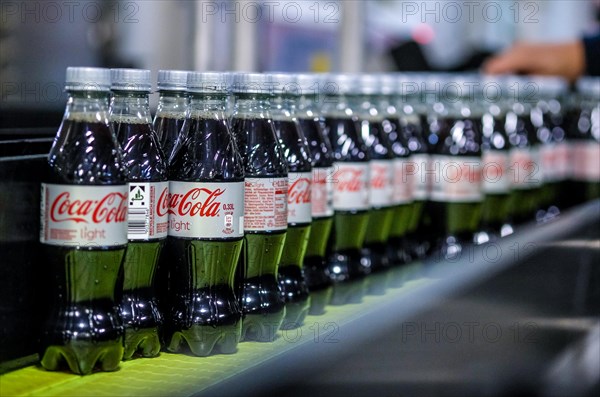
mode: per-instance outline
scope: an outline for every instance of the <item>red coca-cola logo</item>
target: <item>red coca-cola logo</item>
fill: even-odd
[[[51,205],[50,210],[50,216],[52,221],[57,222],[74,221],[78,223],[89,223],[91,214],[91,222],[96,223],[115,223],[126,222],[127,218],[127,195],[116,192],[107,194],[101,200],[72,200],[69,192],[63,192],[57,196]]]
[[[183,194],[171,194],[169,198],[169,214],[184,216],[217,217],[220,213],[221,203],[216,199],[225,192],[225,189],[217,189],[211,190],[207,188],[194,188]],[[162,207],[161,201],[159,198],[159,207]]]
[[[159,197],[156,210],[158,215],[162,217],[168,214],[169,212],[169,192],[168,187],[164,189]]]
[[[373,165],[371,171],[372,171],[371,178],[371,188],[376,190],[380,190],[385,188],[389,184],[387,171],[387,167],[383,166]]]
[[[359,192],[365,189],[362,179],[362,176],[364,171],[360,169],[343,169],[337,172],[337,190],[341,192]]]
[[[299,178],[289,187],[288,192],[288,204],[307,204],[311,202],[311,181],[307,178]]]

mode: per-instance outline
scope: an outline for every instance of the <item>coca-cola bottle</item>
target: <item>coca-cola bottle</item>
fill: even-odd
[[[422,259],[427,255],[431,247],[427,228],[432,221],[425,213],[425,209],[429,196],[429,189],[426,178],[429,165],[428,143],[426,139],[427,133],[427,93],[423,76],[419,74],[403,74],[398,76],[397,87],[399,94],[397,105],[400,115],[399,119],[400,127],[400,136],[406,140],[410,154],[406,168],[406,178],[413,181],[412,194],[413,203],[410,213],[410,217],[406,235],[406,250],[413,258]]]
[[[502,94],[503,85],[494,80],[487,79],[481,81],[483,89],[477,97],[476,106],[482,106],[483,110],[481,119],[482,133],[482,191],[484,195],[481,211],[480,229],[475,240],[479,244],[496,240],[503,235],[507,235],[507,229],[503,227],[508,217],[508,199],[511,187],[511,181],[509,171],[509,144],[504,123],[506,116],[506,101]]]
[[[297,79],[298,86],[301,92],[297,104],[297,118],[308,144],[312,161],[312,189],[311,193],[312,215],[312,221],[311,230],[304,259],[304,274],[307,285],[311,293],[311,305],[308,313],[315,315],[324,313],[326,303],[330,300],[332,283],[327,265],[326,256],[327,243],[333,222],[333,156],[330,142],[324,131],[320,105],[322,76],[314,74],[298,74]]]
[[[157,85],[159,96],[156,113],[153,124],[166,160],[168,162],[172,154],[176,142],[184,122],[189,101],[186,89],[188,71],[174,70],[158,70],[158,76]]]
[[[388,74],[380,75],[381,83],[381,94],[379,98],[379,108],[382,112],[384,118],[382,123],[383,131],[389,140],[394,157],[393,161],[392,192],[392,221],[386,251],[390,265],[401,265],[411,262],[410,248],[407,239],[413,208],[413,193],[416,168],[410,161],[410,150],[408,146],[408,137],[407,130],[413,126],[408,121],[409,117],[404,118],[404,123],[400,122],[401,112],[397,109],[400,92],[399,76]],[[403,102],[403,108],[409,106]]]
[[[149,105],[149,95],[151,87],[149,70],[129,69],[112,69],[111,74],[113,95],[110,106],[109,117],[122,151],[124,165],[129,186],[128,209],[128,245],[123,263],[124,269],[124,281],[120,307],[121,315],[125,328],[125,342],[124,359],[130,359],[138,349],[144,357],[152,357],[158,355],[160,348],[158,329],[162,322],[154,290],[154,280],[158,259],[167,236],[168,226],[168,214],[159,209],[157,203],[168,196],[167,168],[164,156],[152,127]]]
[[[332,148],[334,159],[334,223],[328,244],[328,265],[331,279],[337,283],[361,279],[368,274],[369,268],[361,262],[361,250],[364,243],[368,222],[370,205],[369,200],[369,159],[369,151],[357,127],[357,118],[349,102],[349,96],[356,96],[358,92],[356,76],[340,74],[328,76],[323,88],[325,95],[323,110],[327,132]],[[331,303],[336,304],[360,301],[365,290],[363,283],[354,283],[347,286],[336,285]]]
[[[280,293],[277,279],[278,269],[286,237],[287,223],[287,209],[288,173],[286,161],[274,130],[270,112],[270,99],[274,83],[271,76],[267,74],[240,73],[233,76],[233,93],[235,97],[234,111],[231,120],[231,128],[244,163],[246,177],[245,182],[244,248],[239,262],[237,280],[243,317],[242,340],[273,341],[285,315],[285,303]]]
[[[446,259],[454,259],[460,256],[465,245],[472,242],[479,225],[481,204],[483,199],[481,184],[482,173],[481,154],[481,110],[472,106],[477,80],[469,76],[458,76],[450,75],[440,81],[439,95],[428,117],[429,123],[429,131],[430,167],[433,172],[428,175],[431,186],[430,201],[427,208],[432,220],[430,228],[434,241],[434,253]]]
[[[242,160],[228,127],[224,114],[228,89],[223,74],[190,72],[188,76],[188,91],[191,97],[187,116],[169,168],[169,200],[159,202],[160,210],[169,212],[169,253],[172,257],[170,262],[169,309],[165,331],[165,340],[169,351],[178,352],[185,343],[194,355],[203,356],[216,352],[227,354],[236,352],[241,335],[241,311],[235,295],[234,276],[243,243],[244,189],[244,173]]]
[[[387,256],[387,244],[394,215],[392,198],[393,194],[394,156],[389,138],[384,129],[384,113],[379,107],[379,93],[382,79],[377,75],[371,74],[363,74],[358,78],[359,94],[356,108],[360,133],[368,149],[370,160],[369,198],[370,210],[365,239],[362,251],[362,262],[368,267],[370,272],[382,270],[389,267],[389,260]],[[371,283],[369,291],[374,292]]]
[[[158,70],[157,88],[159,95],[157,109],[153,123],[153,127],[163,150],[165,161],[168,165],[178,138],[185,120],[189,102],[187,91],[187,71],[171,70]],[[168,301],[169,263],[173,256],[169,253],[170,245],[166,244],[161,251],[155,278],[155,289],[160,311],[164,313],[170,309]]]
[[[511,222],[505,226],[505,230],[512,230],[517,225],[534,220],[543,180],[540,167],[539,152],[536,130],[531,120],[531,106],[536,100],[537,88],[534,82],[522,77],[512,76],[505,79],[507,93],[512,99],[512,105],[506,114],[505,128],[510,146],[509,153],[509,170],[511,181],[511,191],[509,197],[509,214]]]
[[[600,77],[582,77],[577,82],[577,89],[578,93],[576,107],[571,124],[568,129],[570,157],[572,165],[569,186],[569,193],[572,206],[573,205],[599,198],[600,194],[600,156]]]
[[[536,130],[537,137],[540,142],[539,155],[541,173],[543,180],[543,186],[541,190],[539,209],[536,218],[540,221],[547,221],[557,216],[563,206],[559,201],[559,193],[569,188],[565,186],[569,165],[569,153],[564,122],[564,109],[561,101],[568,88],[567,81],[563,78],[552,76],[536,76],[531,79],[537,87],[539,99],[532,108],[531,115],[531,120]]]
[[[52,276],[49,280],[52,305],[41,338],[41,365],[48,370],[59,370],[63,361],[77,374],[89,374],[96,365],[106,371],[116,370],[123,355],[123,328],[119,313],[118,302],[115,298],[122,270],[121,264],[127,243],[127,206],[128,190],[121,156],[116,138],[108,120],[108,103],[110,91],[110,71],[106,69],[68,67],[66,75],[66,87],[68,100],[64,116],[48,158],[48,172],[42,185],[41,202],[41,225],[40,238]]]
[[[282,327],[286,329],[292,329],[302,324],[310,306],[310,298],[309,291],[304,278],[302,266],[311,229],[312,213],[311,197],[312,175],[312,167],[308,146],[295,114],[296,100],[299,93],[299,88],[294,75],[281,73],[272,75],[275,84],[271,110],[273,125],[288,166],[288,199],[287,234],[278,270],[278,278],[280,291],[286,304],[286,315]]]

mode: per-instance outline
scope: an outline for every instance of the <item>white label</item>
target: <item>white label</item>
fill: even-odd
[[[549,182],[558,182],[567,179],[569,175],[569,145],[565,142],[559,142],[561,143],[547,144],[542,146],[539,151],[540,153],[541,168],[543,169],[543,180]]]
[[[290,172],[288,175],[288,224],[297,224],[310,223],[312,219],[311,191],[312,181],[312,172],[302,173],[294,173]]]
[[[570,145],[566,142],[559,142],[554,145],[554,154],[555,168],[554,168],[557,181],[562,181],[566,180],[570,177],[571,173],[570,154]]]
[[[127,185],[94,186],[42,184],[41,201],[41,220],[40,241],[46,244],[63,246],[88,247],[104,247],[119,246],[127,244],[127,207],[128,189]]]
[[[536,187],[541,187],[545,178],[544,175],[544,170],[541,157],[540,146],[535,146],[530,149],[531,157],[533,161],[535,171],[535,175],[531,179],[532,183],[534,183]]]
[[[429,155],[425,154],[414,154],[409,158],[409,162],[411,162],[414,166],[415,172],[413,196],[413,200],[426,200],[428,197],[430,188],[428,180]]]
[[[512,188],[520,190],[526,190],[535,188],[541,186],[542,182],[541,173],[539,164],[536,160],[536,151],[525,148],[513,148],[510,152],[510,159],[509,172],[512,186]]]
[[[311,200],[312,198],[312,217],[315,218],[332,216],[334,212],[333,203],[333,192],[334,188],[332,175],[334,174],[334,167],[329,167],[327,168],[313,168],[312,173],[313,178]]]
[[[416,175],[416,167],[414,163],[407,158],[395,158],[393,164],[393,188],[392,203],[395,205],[400,205],[410,203],[413,198]]]
[[[466,157],[434,155],[431,159],[430,167],[435,170],[435,174],[430,174],[431,186],[432,190],[430,195],[431,201],[448,202],[477,202],[482,200],[482,188],[481,184],[482,174],[481,159],[477,157]]]
[[[141,240],[166,238],[168,231],[168,211],[158,211],[158,201],[168,199],[169,191],[169,182],[164,182],[141,183],[133,182],[129,183],[128,214],[128,240]]]
[[[243,236],[244,194],[244,182],[188,182],[170,181],[169,186],[169,201],[159,199],[159,211],[162,215],[166,210],[169,215],[169,236],[179,237],[199,239],[204,238],[237,238]]]
[[[509,193],[511,186],[511,182],[509,170],[509,155],[507,151],[488,150],[483,153],[482,158],[483,167],[482,171],[483,181],[482,189],[484,194],[505,194]]]
[[[369,162],[337,162],[335,165],[335,171],[333,175],[334,189],[334,209],[343,211],[354,210],[367,210],[370,208],[369,201]]]
[[[586,182],[600,182],[600,143],[593,141],[576,141],[571,144],[572,171],[574,180]]]
[[[392,199],[393,191],[392,184],[394,168],[393,167],[393,160],[372,160],[370,163],[370,174],[369,197],[370,205],[374,208],[392,206]]]
[[[246,178],[245,183],[245,202],[244,229],[248,231],[286,230],[287,226],[287,200],[288,182],[287,178]]]

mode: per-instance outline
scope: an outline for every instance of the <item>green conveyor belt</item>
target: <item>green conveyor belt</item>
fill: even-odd
[[[334,331],[335,325],[341,325],[360,319],[361,315],[379,304],[398,299],[408,292],[421,285],[427,284],[432,280],[422,279],[408,281],[408,276],[415,270],[415,266],[395,269],[385,274],[369,276],[367,280],[382,282],[394,281],[399,286],[386,288],[384,295],[365,295],[361,303],[336,306],[327,306],[325,314],[317,316],[308,315],[303,326],[295,330],[280,331],[277,339],[273,343],[245,342],[239,343],[237,354],[200,357],[162,352],[159,357],[148,359],[140,358],[122,362],[117,372],[99,372],[86,376],[80,376],[65,372],[54,372],[46,371],[39,366],[29,366],[0,376],[0,396],[179,396],[191,395],[236,375],[253,366],[308,343],[325,343],[337,340]],[[401,284],[402,278],[407,281]]]

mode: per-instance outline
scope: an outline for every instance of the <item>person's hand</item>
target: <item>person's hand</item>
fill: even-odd
[[[583,43],[580,41],[558,44],[536,44],[518,43],[506,51],[489,59],[484,63],[483,68],[484,73],[493,74],[503,74],[510,73],[515,74],[522,73],[526,74],[557,75],[564,77],[571,81],[575,80],[585,72],[585,55]]]

